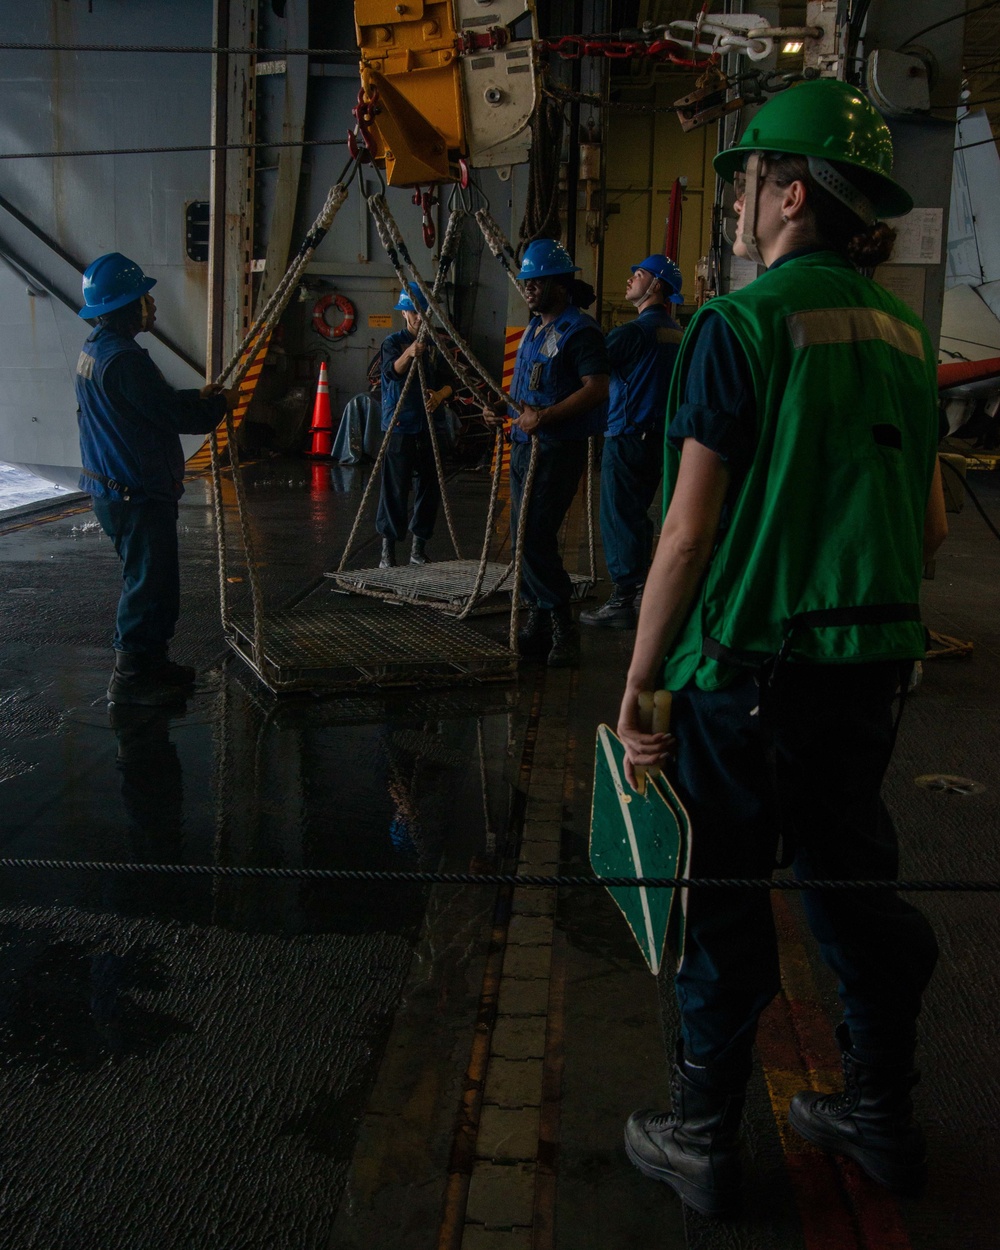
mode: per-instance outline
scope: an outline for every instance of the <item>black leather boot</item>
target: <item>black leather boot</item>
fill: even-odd
[[[552,644],[547,657],[547,666],[552,667],[574,667],[579,664],[580,654],[579,631],[573,619],[569,605],[553,609],[552,616]]]
[[[107,691],[107,698],[110,703],[121,706],[158,707],[183,702],[194,680],[194,670],[167,661],[162,653],[154,654],[117,652],[115,665]]]
[[[412,541],[409,564],[421,566],[430,563],[425,551],[426,540],[418,537],[414,536]]]
[[[158,671],[160,678],[182,687],[191,687],[196,683],[197,673],[193,667],[166,660]]]
[[[919,1079],[919,1072],[913,1069],[912,1055],[889,1055],[875,1062],[863,1061],[850,1050],[850,1035],[845,1023],[837,1028],[837,1039],[841,1048],[845,1087],[842,1093],[827,1095],[804,1090],[793,1097],[789,1111],[789,1123],[805,1139],[820,1148],[851,1157],[872,1180],[894,1191],[911,1194],[920,1191],[925,1175],[926,1151],[923,1133],[914,1120],[910,1092]]]
[[[395,544],[394,540],[386,536],[383,536],[379,564],[378,568],[383,569],[396,567],[396,562]]]
[[[127,652],[115,651],[115,669],[121,677],[135,677],[142,674],[156,673],[157,680],[165,684],[172,684],[180,686],[191,686],[195,684],[197,676],[196,670],[190,666],[179,664],[167,658],[166,647],[152,651],[138,652]]]
[[[620,629],[635,629],[637,622],[636,589],[624,589],[616,585],[612,594],[606,602],[598,608],[581,611],[579,619],[582,625]]]
[[[552,644],[552,614],[550,610],[531,605],[523,617],[518,633],[518,650],[522,657],[539,659],[547,656]]]
[[[637,1111],[629,1119],[625,1127],[625,1146],[629,1159],[645,1175],[667,1183],[687,1205],[707,1216],[728,1216],[738,1204],[740,1177],[738,1146],[739,1126],[745,1098],[743,1084],[712,1088],[695,1084],[686,1074],[680,1062],[674,1066],[671,1089],[673,1109],[669,1112]]]

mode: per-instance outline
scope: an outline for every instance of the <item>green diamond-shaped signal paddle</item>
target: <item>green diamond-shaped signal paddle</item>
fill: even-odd
[[[687,844],[691,825],[683,804],[661,773],[646,775],[643,795],[631,789],[624,775],[625,747],[612,730],[602,723],[597,734],[590,842],[590,862],[597,877],[675,877]],[[675,895],[674,888],[609,887],[609,892],[625,918],[652,973],[659,973]]]

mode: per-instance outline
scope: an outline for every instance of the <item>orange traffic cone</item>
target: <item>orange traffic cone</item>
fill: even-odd
[[[330,404],[327,365],[325,361],[321,364],[314,405],[312,424],[310,429],[311,443],[309,455],[316,457],[330,457],[333,445],[333,430]]]

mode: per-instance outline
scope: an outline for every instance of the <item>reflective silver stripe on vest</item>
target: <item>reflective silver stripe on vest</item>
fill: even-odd
[[[864,307],[807,310],[789,315],[786,319],[794,348],[879,340],[900,351],[922,361],[926,358],[923,337],[917,329],[900,319],[882,310]]]
[[[92,379],[95,363],[95,359],[86,352],[81,352],[78,359],[76,370],[77,375],[85,379]]]

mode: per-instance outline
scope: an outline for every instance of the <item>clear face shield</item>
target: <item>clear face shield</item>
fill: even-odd
[[[759,264],[763,263],[759,252],[756,228],[760,187],[767,179],[767,174],[763,171],[764,153],[752,152],[747,159],[745,170],[734,174],[733,183],[736,199],[743,200],[744,208],[739,238],[749,258]],[[815,183],[840,202],[866,227],[871,226],[877,219],[871,200],[856,186],[829,162],[809,154],[806,158],[810,174]]]
[[[733,183],[737,200],[742,199],[744,204],[738,239],[750,260],[759,265],[764,263],[760,253],[756,233],[756,228],[759,188],[763,180],[761,172],[762,156],[757,152],[752,152],[747,159],[745,171],[734,174]]]
[[[146,293],[139,298],[141,317],[140,332],[145,332],[151,329],[155,321],[155,305],[150,294]]]

